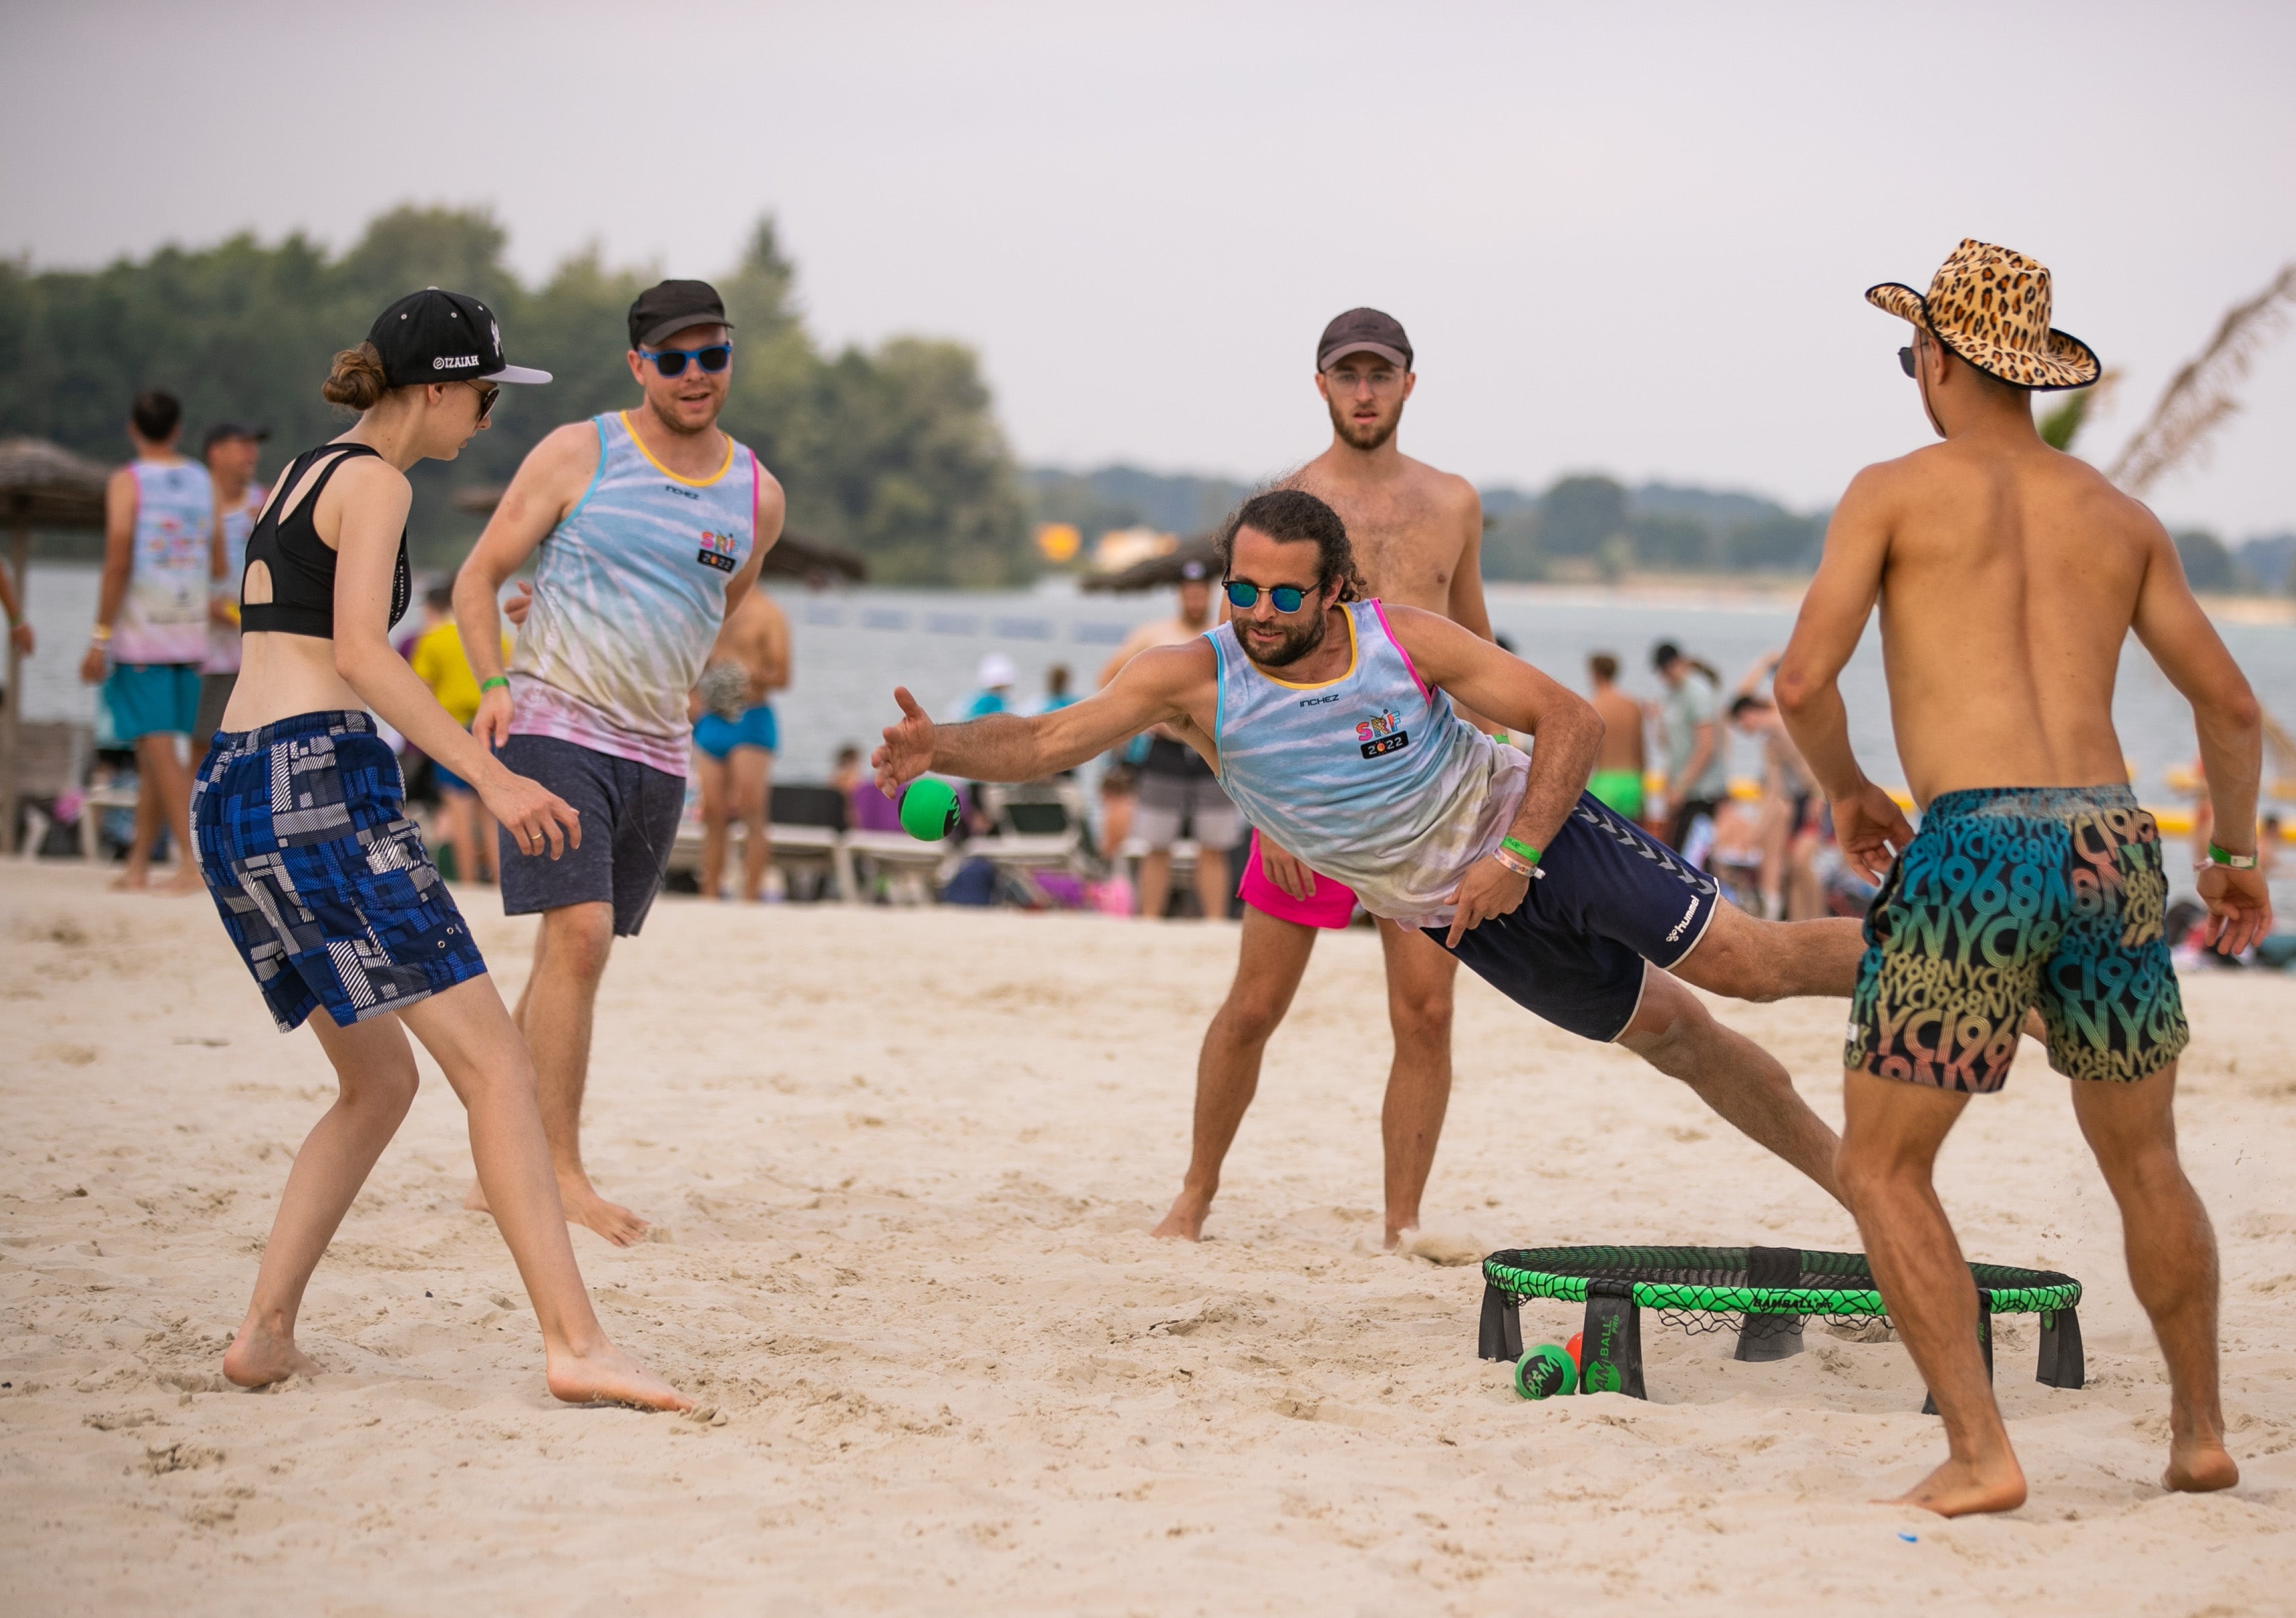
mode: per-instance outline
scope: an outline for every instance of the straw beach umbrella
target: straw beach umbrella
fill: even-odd
[[[11,533],[10,564],[18,598],[29,612],[29,561],[33,531],[103,531],[106,468],[44,439],[12,438],[0,441],[0,509],[5,511]],[[21,658],[10,641],[4,711],[0,711],[0,852],[13,851],[18,797],[18,758],[22,685]]]

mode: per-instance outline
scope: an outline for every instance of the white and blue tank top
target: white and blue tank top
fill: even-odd
[[[130,576],[109,649],[113,659],[126,665],[201,664],[207,656],[214,514],[212,482],[205,467],[187,460],[167,463],[137,460],[128,469],[136,484],[137,503]]]
[[[1519,809],[1527,780],[1529,757],[1516,748],[1501,745],[1459,717],[1445,693],[1425,683],[1390,628],[1378,600],[1345,604],[1351,661],[1346,673],[1333,681],[1305,685],[1283,681],[1250,662],[1231,621],[1209,633],[1219,668],[1215,735],[1220,784],[1256,828],[1316,870],[1349,885],[1370,912],[1408,927],[1447,927],[1454,912],[1447,898],[1469,869],[1497,846]]]
[[[632,430],[626,412],[594,418],[601,446],[596,473],[579,503],[540,543],[532,607],[517,635],[511,667],[514,733],[546,735],[683,776],[689,759],[688,698],[724,621],[726,587],[751,553],[760,469],[752,453],[727,437],[726,462],[708,478],[685,478],[655,461]]]

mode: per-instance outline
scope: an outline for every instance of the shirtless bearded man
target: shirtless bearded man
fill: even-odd
[[[2132,631],[2194,709],[2219,832],[2197,881],[2218,947],[2236,952],[2269,931],[2272,905],[2254,854],[2261,739],[2259,705],[2186,584],[2173,543],[2152,515],[2084,462],[2046,447],[2034,429],[2028,390],[2094,384],[2099,361],[2080,341],[2052,329],[2049,272],[2024,255],[1965,240],[1923,294],[1889,283],[1866,296],[1915,327],[1900,359],[1942,443],[1860,472],[1834,510],[1824,556],[1774,686],[1788,726],[1831,802],[1842,853],[1871,876],[1896,854],[1869,915],[1845,1058],[1845,1131],[1838,1173],[1892,1319],[1944,1418],[1950,1457],[1902,1499],[1947,1516],[2019,1507],[2027,1490],[1982,1364],[1972,1280],[1931,1180],[1935,1156],[1972,1096],[2000,1090],[2032,1009],[2046,1026],[2049,1064],[2070,1079],[2074,1114],[2122,1214],[2128,1267],[2167,1359],[2171,1393],[2169,1489],[2218,1490],[2236,1483],[2218,1397],[2216,1249],[2208,1219],[2177,1157],[2173,1110],[2177,1057],[2189,1037],[2162,925],[2167,883],[2159,829],[2130,792],[2111,707],[2122,644]],[[1897,748],[1924,817],[1918,835],[1853,756],[1837,681],[1878,599]]]
[[[1326,450],[1285,482],[1317,495],[1341,515],[1369,589],[1385,602],[1439,613],[1487,641],[1492,637],[1479,572],[1482,513],[1477,491],[1464,479],[1403,455],[1394,442],[1405,403],[1415,387],[1413,348],[1399,322],[1376,310],[1357,307],[1332,320],[1317,346],[1316,385],[1330,413],[1333,438]],[[1315,872],[1255,830],[1241,893],[1245,904],[1238,970],[1227,999],[1208,1029],[1200,1054],[1192,1153],[1182,1191],[1153,1235],[1197,1239],[1219,1183],[1221,1165],[1255,1092],[1266,1044],[1284,1017],[1302,978],[1319,929],[1345,927],[1357,900],[1350,887]],[[1456,960],[1419,931],[1379,919],[1395,1049],[1382,1113],[1386,1245],[1396,1247],[1415,1229],[1452,1084],[1450,1039]]]

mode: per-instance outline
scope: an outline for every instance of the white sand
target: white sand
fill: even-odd
[[[104,897],[88,872],[7,865],[0,883],[0,1610],[28,1613],[1420,1613],[1784,1609],[2227,1614],[2290,1610],[2296,1563],[2296,1227],[2286,1189],[2296,1157],[2295,993],[2286,979],[2208,977],[2187,985],[2199,1037],[2186,1066],[2185,1151],[2223,1237],[2227,1400],[2243,1484],[2213,1499],[2161,1494],[2166,1390],[2120,1265],[2115,1214],[2078,1142],[2062,1083],[2030,1047],[2005,1098],[1973,1105],[1944,1165],[1945,1193],[1973,1255],[2080,1276],[2090,1385],[2067,1393],[2035,1385],[2030,1318],[2004,1328],[1998,1385],[2034,1488],[2024,1511],[1951,1524],[1862,1500],[1911,1483],[1942,1450],[1902,1349],[1824,1336],[1784,1364],[1734,1365],[1727,1334],[1692,1339],[1645,1320],[1652,1402],[1610,1395],[1525,1404],[1474,1352],[1477,1271],[1377,1254],[1378,1108],[1388,1050],[1375,942],[1360,933],[1326,940],[1269,1067],[1202,1247],[1144,1236],[1178,1184],[1197,1038],[1232,969],[1234,930],[1008,914],[745,911],[669,900],[613,963],[600,1017],[587,1140],[601,1187],[667,1224],[670,1240],[619,1252],[579,1231],[577,1250],[615,1336],[716,1408],[706,1421],[556,1407],[543,1390],[537,1330],[491,1223],[457,1206],[471,1174],[459,1109],[435,1071],[312,1287],[301,1340],[331,1374],[253,1396],[217,1377],[292,1151],[332,1091],[314,1042],[275,1035],[207,903]],[[1554,1033],[1463,977],[1456,1094],[1428,1214],[1451,1248],[1606,1240],[1855,1247],[1846,1216],[1633,1058]],[[1823,1111],[1838,1115],[1838,1005],[1729,1011],[1785,1058]],[[467,903],[506,991],[516,989],[530,932],[477,894]],[[1526,1336],[1566,1337],[1575,1310],[1527,1307]]]

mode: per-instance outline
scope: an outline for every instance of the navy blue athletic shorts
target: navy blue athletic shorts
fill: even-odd
[[[192,800],[193,833],[206,885],[281,1030],[292,1031],[318,1006],[340,1026],[406,1007],[486,971],[486,965],[414,824],[402,814],[403,784],[397,759],[364,711],[302,714],[250,732],[217,732],[196,778]]]
[[[685,803],[685,778],[557,738],[513,733],[496,753],[504,766],[539,783],[571,805],[580,815],[581,845],[564,847],[559,858],[519,851],[507,828],[499,831],[500,893],[506,915],[529,914],[583,903],[611,903],[615,936],[637,934],[666,874]]]
[[[1611,1042],[1625,1030],[1640,1005],[1646,961],[1665,969],[1677,963],[1702,938],[1721,901],[1718,883],[1589,795],[1583,794],[1538,862],[1544,877],[1532,880],[1522,905],[1464,933],[1454,952],[1460,961],[1519,1004],[1553,1024],[1592,1040]],[[1431,927],[1428,935],[1441,943],[1447,930]]]

